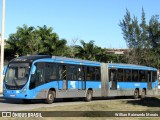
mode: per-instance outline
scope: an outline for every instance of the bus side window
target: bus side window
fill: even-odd
[[[116,70],[114,70],[110,69],[109,72],[109,81],[116,81]]]
[[[76,80],[77,78],[77,66],[73,65],[69,65],[68,68],[68,72],[67,79],[70,80]]]
[[[50,81],[56,80],[57,79],[57,75],[56,68],[55,64],[53,64],[51,75],[49,79],[50,79]]]
[[[58,65],[58,79],[61,80],[66,80],[67,72],[67,66],[65,65]]]
[[[144,70],[140,70],[139,73],[139,81],[142,82],[146,82],[147,81],[146,76],[146,72]]]
[[[136,82],[139,81],[139,76],[138,78],[139,74],[138,76],[138,70],[132,70],[132,81]]]
[[[157,79],[158,81],[157,75],[157,71],[152,71],[152,80],[154,83]]]
[[[87,66],[87,79],[85,80],[90,80],[94,81],[95,79],[95,67],[91,67]]]
[[[96,81],[100,81],[100,69],[101,68],[97,67],[95,69],[95,77]]]
[[[44,83],[45,83],[44,76],[44,63],[39,63],[37,64],[36,75],[36,86],[40,85]]]
[[[128,82],[131,81],[132,81],[131,76],[131,70],[129,69],[124,69],[124,81]]]
[[[83,66],[78,66],[78,67],[77,71],[78,70],[77,74],[78,80],[84,80],[85,76],[85,70]]]
[[[45,63],[45,82],[47,83],[48,82],[52,82],[50,81],[56,80],[56,64],[52,63]]]
[[[123,69],[118,69],[117,80],[119,81],[123,81],[123,75],[124,77],[123,73]]]
[[[32,89],[35,88],[35,87],[45,83],[44,76],[44,63],[36,63],[35,65],[37,69],[36,68],[35,74],[31,76],[31,78],[30,87],[28,88]]]

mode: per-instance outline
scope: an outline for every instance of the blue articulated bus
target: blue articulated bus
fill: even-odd
[[[34,99],[43,99],[49,104],[53,103],[55,98],[84,98],[85,101],[90,101],[94,97],[120,96],[134,96],[135,98],[142,97],[142,98],[148,95],[156,95],[158,86],[157,73],[157,69],[150,67],[126,64],[104,63],[97,62],[70,58],[54,56],[44,55],[34,55],[32,56],[24,56],[13,59],[9,63],[4,71],[3,94],[4,98],[15,98],[21,99],[25,102],[29,102]]]

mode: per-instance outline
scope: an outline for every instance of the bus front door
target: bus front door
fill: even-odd
[[[66,90],[67,88],[67,66],[65,65],[59,65],[58,68],[59,80],[58,85],[58,89],[61,89]]]
[[[86,89],[85,75],[85,67],[79,66],[78,69],[78,89],[84,89],[82,90]]]
[[[148,89],[152,89],[152,73],[153,72],[149,71],[147,73],[147,81]]]

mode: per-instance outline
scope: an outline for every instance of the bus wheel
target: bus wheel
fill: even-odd
[[[52,104],[54,102],[55,96],[55,92],[50,90],[49,91],[47,97],[48,98],[44,101],[48,104]]]
[[[26,104],[32,103],[31,102],[31,100],[29,99],[22,99],[22,101]]]
[[[87,94],[84,100],[87,102],[91,101],[92,99],[92,90],[88,90],[87,93]]]
[[[134,99],[137,99],[139,96],[139,91],[136,89],[135,88],[134,95]]]
[[[144,88],[141,93],[141,99],[145,98],[146,92]]]

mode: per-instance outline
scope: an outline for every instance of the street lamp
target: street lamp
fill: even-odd
[[[4,91],[3,90],[3,74],[4,60],[4,32],[5,26],[4,28],[5,24],[5,0],[2,0],[2,25],[1,38],[1,62],[0,67],[1,65],[0,70],[0,92]]]

